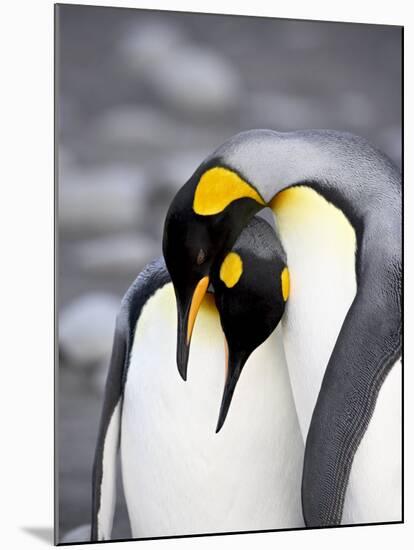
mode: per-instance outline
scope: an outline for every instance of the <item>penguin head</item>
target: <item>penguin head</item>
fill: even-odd
[[[227,346],[226,369],[226,379],[216,432],[220,430],[226,418],[237,382],[244,367],[251,353],[268,338],[281,320],[289,293],[289,275],[286,263],[286,256],[278,239],[270,225],[261,218],[253,218],[245,228],[231,250],[212,272],[212,283],[214,287],[216,303]]]
[[[249,196],[245,196],[239,191],[240,197],[234,199],[234,186],[243,186],[238,181],[238,176],[223,167],[218,167],[213,160],[201,166],[184,186],[178,191],[171,204],[165,220],[163,239],[163,254],[175,290],[178,322],[177,333],[177,365],[182,378],[186,380],[188,357],[192,331],[199,307],[210,283],[214,266],[222,263],[226,254],[232,247],[242,229],[257,211],[265,204]]]

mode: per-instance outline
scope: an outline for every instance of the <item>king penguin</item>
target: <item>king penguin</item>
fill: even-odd
[[[214,294],[206,290],[210,281],[201,281],[190,306],[187,338],[192,340],[190,363],[191,375],[185,384],[178,375],[175,364],[176,325],[176,298],[169,274],[163,260],[157,260],[148,265],[125,294],[117,320],[93,471],[93,503],[91,540],[109,540],[111,535],[116,495],[116,463],[119,445],[123,485],[133,537],[140,538],[303,527],[300,492],[304,447],[290,385],[279,324],[289,297],[289,276],[285,254],[271,227],[261,218],[252,218],[210,278]],[[200,264],[205,260],[202,250],[197,256]]]
[[[402,271],[401,176],[391,161],[362,137],[331,130],[305,130],[285,133],[261,129],[243,132],[230,138],[207,157],[174,197],[165,220],[163,251],[177,297],[177,365],[182,377],[186,378],[190,341],[187,335],[189,306],[200,280],[208,281],[251,217],[267,206],[273,210],[280,240],[286,253],[291,277],[291,293],[283,320],[283,339],[294,398],[303,437],[306,441],[302,487],[303,514],[307,527],[344,524],[402,521],[401,419]]]

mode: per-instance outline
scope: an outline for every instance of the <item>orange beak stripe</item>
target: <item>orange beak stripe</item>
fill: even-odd
[[[189,345],[196,317],[202,301],[207,291],[209,284],[209,277],[205,275],[198,283],[193,294],[189,314],[187,330],[187,345]]]
[[[229,350],[227,340],[225,336],[224,335],[224,340],[225,358],[225,380],[227,380],[229,371],[229,364],[228,366],[229,360]]]

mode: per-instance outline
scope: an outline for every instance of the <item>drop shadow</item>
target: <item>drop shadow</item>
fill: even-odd
[[[22,531],[26,532],[34,537],[46,542],[53,546],[54,542],[54,531],[53,527],[21,527]]]

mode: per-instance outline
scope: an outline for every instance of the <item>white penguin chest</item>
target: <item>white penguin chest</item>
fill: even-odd
[[[344,320],[356,294],[355,258],[356,244],[355,232],[341,211],[336,208],[310,188],[305,186],[289,189],[281,193],[272,205],[283,244],[287,253],[291,284],[291,292],[282,323],[285,348],[293,392],[303,436],[306,438],[324,373]],[[399,520],[401,514],[401,365],[398,361],[384,382],[371,420],[354,458],[345,497],[342,524]]]
[[[145,306],[137,326],[123,402],[121,442],[122,475],[133,535],[137,537],[295,527],[303,525],[300,500],[300,487],[304,447],[295,411],[280,333],[276,331],[249,359],[239,381],[226,422],[218,435],[215,431],[224,383],[224,341],[217,312],[210,296],[203,302],[193,334],[187,382],[181,380],[175,362],[176,340],[176,324],[175,301],[172,285],[168,284],[156,293]]]
[[[286,250],[290,277],[290,293],[282,323],[283,335],[287,360],[292,383],[292,387],[303,436],[305,440],[325,370],[346,314],[356,294],[355,258],[356,242],[355,231],[342,212],[310,188],[305,186],[291,188],[279,194],[272,205],[282,242]]]

